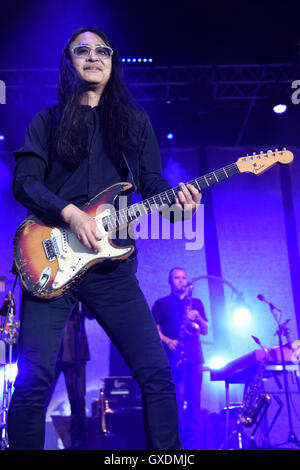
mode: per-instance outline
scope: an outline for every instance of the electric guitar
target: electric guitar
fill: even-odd
[[[126,227],[133,221],[154,211],[161,211],[163,207],[172,205],[180,188],[173,188],[142,201],[120,209],[116,208],[116,201],[119,196],[128,192],[132,187],[131,183],[125,182],[120,182],[109,187],[87,202],[81,209],[94,219],[103,236],[99,243],[101,250],[97,253],[84,247],[67,226],[61,226],[55,227],[46,225],[34,215],[29,216],[21,223],[15,235],[13,245],[14,259],[22,287],[30,294],[41,299],[52,299],[61,296],[77,283],[87,271],[98,263],[106,261],[124,260],[134,255],[135,249],[134,243],[123,247],[118,246],[112,241],[112,237],[119,230]],[[277,150],[239,158],[236,162],[189,182],[201,192],[206,189],[239,173],[248,172],[259,175],[277,163],[288,164],[292,162],[294,157],[291,151]]]

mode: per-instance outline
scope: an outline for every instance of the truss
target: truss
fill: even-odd
[[[149,65],[124,67],[124,77],[135,99],[140,102],[171,101],[189,101],[196,96],[198,100],[203,95],[208,93],[214,101],[244,101],[263,100],[267,98],[280,87],[286,91],[291,89],[291,85],[294,80],[300,80],[299,64],[249,64],[247,65],[209,65],[187,66],[159,66]],[[39,95],[50,104],[56,101],[56,90],[58,78],[58,69],[0,69],[0,80],[4,81],[6,88],[7,102],[22,103],[31,99],[34,93],[35,98]]]

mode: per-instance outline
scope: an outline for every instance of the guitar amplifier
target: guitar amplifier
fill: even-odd
[[[92,406],[92,416],[98,419],[99,430],[108,434],[104,434],[105,438],[111,437],[112,442],[105,444],[112,445],[107,449],[129,450],[127,449],[138,450],[146,450],[146,440],[144,430],[140,391],[136,380],[129,376],[110,376],[102,379],[103,383],[103,387],[100,391],[100,399],[94,399]]]
[[[104,397],[108,402],[109,406],[114,408],[117,407],[126,407],[139,406],[141,402],[141,399],[138,385],[135,379],[129,376],[112,376],[104,378]]]

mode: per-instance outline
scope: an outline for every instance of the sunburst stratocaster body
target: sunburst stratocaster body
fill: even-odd
[[[123,191],[130,189],[131,183],[119,183],[103,191],[83,206],[82,210],[95,220],[103,236],[99,243],[101,251],[96,253],[84,247],[67,226],[56,227],[49,227],[36,217],[32,215],[25,219],[19,227],[14,238],[14,259],[20,278],[22,286],[30,293],[36,297],[47,299],[61,296],[80,279],[87,270],[96,264],[108,260],[120,260],[130,257],[135,251],[134,244],[120,248],[112,242],[111,237],[113,230],[109,230],[107,226],[107,218],[112,217],[113,221],[113,204],[116,197]]]

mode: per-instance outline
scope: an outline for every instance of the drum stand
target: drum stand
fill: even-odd
[[[1,350],[3,354],[4,371],[2,407],[0,410],[0,429],[1,433],[0,440],[0,450],[5,450],[9,449],[7,431],[7,418],[9,405],[12,394],[13,382],[12,365],[14,364],[13,359],[13,345],[17,342],[17,338],[20,322],[15,322],[14,301],[12,295],[10,295],[7,312],[3,327],[1,328],[0,343]],[[8,350],[8,358],[7,355],[7,348]]]
[[[283,377],[285,398],[286,398],[287,412],[288,416],[289,428],[288,436],[287,440],[276,445],[275,447],[279,447],[288,444],[292,443],[298,447],[300,447],[300,442],[297,437],[294,431],[293,426],[292,415],[290,401],[290,395],[288,381],[286,366],[284,355],[282,336],[285,336],[290,345],[289,335],[289,331],[286,325],[289,320],[282,324],[279,323],[275,314],[272,308],[271,309],[273,315],[276,320],[278,325],[278,329],[275,333],[278,335],[279,345],[281,357]]]

